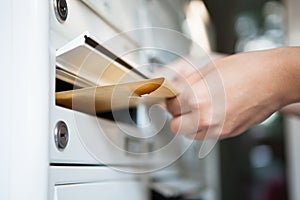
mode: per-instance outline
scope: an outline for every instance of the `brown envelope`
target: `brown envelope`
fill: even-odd
[[[174,87],[164,78],[156,78],[154,79],[149,79],[145,80],[106,86],[96,86],[73,90],[69,91],[59,92],[56,93],[56,104],[64,107],[83,112],[92,114],[95,113],[110,111],[119,109],[128,108],[134,107],[141,104],[147,104],[149,105],[158,103],[162,101],[167,98],[175,97],[179,94],[178,90]]]

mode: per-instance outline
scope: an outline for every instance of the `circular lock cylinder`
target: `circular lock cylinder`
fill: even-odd
[[[66,0],[53,0],[55,13],[57,20],[61,23],[65,22],[67,18],[68,14],[68,8]]]
[[[62,121],[59,121],[56,125],[55,129],[54,133],[55,132],[54,136],[56,147],[61,151],[65,149],[68,143],[69,137],[68,129],[66,123]]]

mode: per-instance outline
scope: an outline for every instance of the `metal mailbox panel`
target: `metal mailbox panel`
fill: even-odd
[[[55,186],[55,195],[54,200],[83,200],[90,199],[88,200],[111,199],[125,199],[136,200],[145,199],[145,195],[147,194],[143,188],[140,182],[136,181],[126,180],[128,181],[120,181],[106,182],[92,183],[68,185]]]

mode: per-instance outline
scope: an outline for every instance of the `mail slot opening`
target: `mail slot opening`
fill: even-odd
[[[107,119],[113,121],[118,121],[126,123],[133,123],[131,122],[137,123],[137,108],[133,107],[135,108],[120,109],[112,111],[100,112],[95,112],[94,115],[98,116],[96,117]],[[55,91],[55,92],[59,92],[70,91],[78,89],[82,89],[83,87],[79,85],[75,85],[71,83],[60,79],[61,78],[56,78]],[[56,105],[60,106],[59,104]]]
[[[60,92],[65,91],[72,90],[76,88],[80,88],[79,86],[75,86],[72,84],[64,81],[57,78],[56,77],[55,86],[55,92]]]
[[[156,78],[150,79],[137,69],[139,68],[128,61],[118,56],[92,38],[88,33],[84,33],[56,51],[56,105],[70,109],[110,119],[117,116],[118,120],[123,118],[132,122],[136,117],[136,108],[140,105],[152,105],[163,101],[167,98],[175,97],[178,93],[175,87],[164,78]]]

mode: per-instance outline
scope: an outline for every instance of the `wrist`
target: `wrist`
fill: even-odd
[[[300,101],[300,48],[298,47],[283,47],[275,50],[275,58],[274,60],[278,63],[274,66],[278,69],[275,69],[277,76],[276,80],[279,80],[279,85],[278,89],[281,100],[283,104],[282,106],[289,105],[287,104],[295,103]]]

